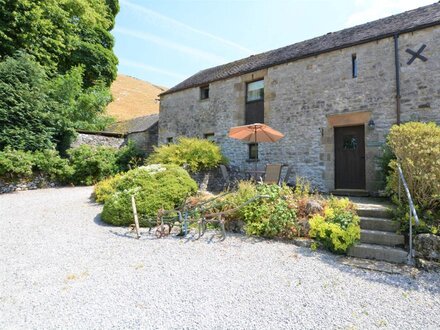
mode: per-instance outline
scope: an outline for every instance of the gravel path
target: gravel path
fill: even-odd
[[[138,241],[126,235],[126,229],[106,226],[98,220],[101,207],[88,200],[92,189],[80,187],[29,191],[0,196],[0,328],[47,329],[63,328],[74,329],[140,328],[145,329],[230,329],[234,328],[249,329],[361,329],[365,328],[416,329],[440,329],[440,275],[421,273],[414,278],[408,275],[393,275],[358,269],[341,264],[341,258],[322,252],[315,252],[286,243],[248,238],[241,236],[229,236],[223,243],[209,242],[206,238],[197,242],[174,238],[158,239],[145,235]]]

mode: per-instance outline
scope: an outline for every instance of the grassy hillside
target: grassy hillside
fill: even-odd
[[[128,120],[146,115],[158,113],[159,109],[158,95],[167,89],[167,88],[156,86],[148,82],[124,75],[118,74],[117,79],[111,84],[111,90],[113,97],[113,101],[107,106],[107,114],[116,118],[118,122]]]

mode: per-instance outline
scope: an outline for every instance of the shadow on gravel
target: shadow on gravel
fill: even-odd
[[[392,265],[396,268],[400,268],[402,272],[390,273],[377,270],[365,269],[346,264],[346,261],[351,259],[345,256],[338,256],[326,251],[313,252],[313,256],[318,257],[323,262],[332,267],[337,269],[342,272],[347,273],[353,276],[359,277],[367,281],[374,282],[407,290],[424,291],[428,291],[435,295],[440,294],[440,274],[428,273],[423,271],[419,271],[415,268],[404,265]],[[419,276],[421,275],[428,275],[426,276]]]

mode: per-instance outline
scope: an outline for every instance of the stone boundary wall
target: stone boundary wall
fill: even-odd
[[[33,190],[37,189],[46,188],[51,188],[56,187],[61,185],[57,183],[49,180],[44,176],[42,175],[38,175],[31,180],[19,180],[15,182],[7,182],[0,179],[0,194],[9,193],[17,191]]]
[[[99,146],[107,146],[116,148],[120,148],[126,144],[126,139],[122,137],[104,136],[105,135],[94,134],[78,133],[77,139],[72,143],[71,147],[74,148],[78,147],[82,145]]]

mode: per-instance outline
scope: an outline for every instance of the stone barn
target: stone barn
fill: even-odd
[[[440,122],[440,2],[431,5],[287,46],[201,71],[161,94],[159,129],[159,144],[168,143],[180,136],[205,137],[216,141],[233,164],[242,167],[255,160],[258,153],[259,168],[268,163],[286,163],[292,166],[296,175],[307,178],[321,191],[375,193],[380,189],[381,173],[378,162],[387,132],[393,124],[415,120]],[[247,144],[228,138],[228,128],[256,122],[265,123],[285,134],[284,138],[273,144]]]

